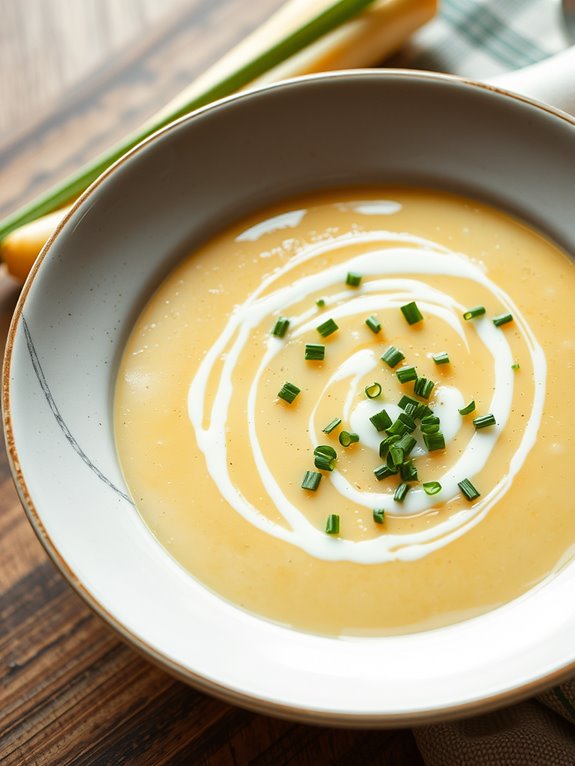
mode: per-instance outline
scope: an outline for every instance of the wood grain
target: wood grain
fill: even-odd
[[[48,560],[26,519],[10,477],[6,454],[0,449],[0,761],[4,766],[137,765],[281,766],[285,764],[416,766],[423,764],[410,731],[361,732],[308,727],[249,713],[202,695],[153,666],[120,641],[82,602]],[[0,210],[5,212],[34,195],[146,118],[279,5],[279,0],[186,0],[0,0],[0,98],[3,104],[0,145]],[[19,288],[0,274],[0,348],[4,342]],[[48,101],[72,83],[72,88],[48,109]],[[131,41],[131,45],[110,59],[112,53]]]

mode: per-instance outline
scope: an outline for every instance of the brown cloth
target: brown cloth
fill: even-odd
[[[413,731],[426,766],[575,766],[575,680],[571,680],[542,694],[536,698],[490,713],[459,721],[441,723],[418,728]]]

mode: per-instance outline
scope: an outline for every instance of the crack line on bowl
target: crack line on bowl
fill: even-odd
[[[134,504],[130,497],[115,485],[101,471],[90,459],[82,449],[66,424],[53,397],[47,382],[35,348],[27,322],[22,313],[21,318],[27,346],[36,376],[50,408],[58,424],[62,430],[68,442],[88,467],[94,472],[97,477],[122,498],[132,505]]]

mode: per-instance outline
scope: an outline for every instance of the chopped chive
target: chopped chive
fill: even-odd
[[[414,418],[416,413],[418,409],[418,404],[408,403],[405,407],[405,411],[410,417]]]
[[[394,494],[394,501],[401,503],[403,502],[407,494],[410,489],[410,485],[404,482],[402,482],[397,488]]]
[[[346,285],[353,287],[357,287],[361,284],[362,276],[355,272],[348,272],[346,278]]]
[[[417,379],[417,374],[415,366],[404,366],[395,371],[398,379],[401,384],[406,383]]]
[[[344,447],[349,447],[350,445],[359,441],[359,434],[352,432],[342,431],[339,436],[339,440],[340,444]]]
[[[400,437],[410,432],[409,426],[398,418],[395,422],[386,429],[388,436],[396,435]]]
[[[513,317],[511,313],[506,313],[497,316],[493,318],[493,324],[497,327],[513,321]]]
[[[327,518],[325,530],[326,533],[334,535],[339,533],[340,525],[340,519],[339,515],[335,514],[329,514]]]
[[[334,429],[338,427],[341,423],[342,422],[340,418],[334,418],[326,427],[322,429],[323,433],[330,434]]]
[[[382,326],[378,319],[374,315],[370,315],[365,321],[365,323],[374,334],[378,334],[381,330]]]
[[[480,496],[479,492],[475,487],[470,480],[466,478],[457,484],[459,487],[467,499],[467,500],[471,501],[475,499]]]
[[[316,305],[320,308],[324,308],[326,304],[326,303],[324,298],[319,298],[321,299],[316,300]]]
[[[394,475],[398,472],[392,469],[386,464],[382,464],[373,471],[374,474],[377,480],[380,481],[390,476]]]
[[[337,456],[336,450],[330,445],[318,445],[314,450],[314,454],[323,454],[327,456],[332,458],[336,458]]]
[[[432,358],[436,365],[440,365],[447,364],[450,362],[449,356],[447,352],[441,352],[433,355],[432,354]]]
[[[520,367],[519,363],[513,363],[511,366],[512,369],[515,370],[515,371],[520,369]]]
[[[306,471],[306,472],[302,481],[301,486],[304,489],[312,491],[316,491],[320,483],[322,477],[321,473],[314,471]]]
[[[438,432],[431,434],[423,434],[424,441],[427,448],[429,452],[445,449],[445,440],[442,432]]]
[[[272,330],[272,334],[278,337],[283,338],[285,335],[289,326],[290,322],[287,318],[280,316],[277,320]]]
[[[386,457],[391,446],[396,443],[402,438],[398,435],[392,435],[381,441],[379,447],[379,455],[382,459],[386,458]]]
[[[458,410],[460,415],[464,416],[465,415],[469,414],[475,410],[476,406],[475,401],[471,400],[466,406],[461,409]]]
[[[337,331],[339,328],[335,321],[331,318],[316,327],[316,328],[319,333],[322,337],[327,337]]]
[[[365,387],[364,391],[367,398],[370,399],[374,399],[380,396],[382,392],[382,388],[380,384],[375,382]]]
[[[282,387],[276,396],[281,399],[285,401],[290,405],[300,393],[301,389],[295,385],[287,381]]]
[[[325,346],[321,344],[305,344],[305,352],[304,356],[305,360],[318,361],[324,360],[325,356]]]
[[[428,400],[435,385],[434,382],[423,377],[416,379],[414,386],[414,393],[419,396]]]
[[[396,468],[400,467],[404,460],[404,453],[402,448],[396,443],[391,446],[389,450],[388,459],[392,467]]]
[[[469,320],[485,314],[486,310],[484,306],[479,305],[464,311],[463,316],[464,320]]]
[[[376,524],[384,524],[385,513],[384,509],[374,509],[373,512],[373,519]]]
[[[421,430],[423,434],[431,434],[436,433],[440,431],[440,418],[434,415],[430,415],[425,417],[421,421]]]
[[[334,448],[329,445],[318,445],[314,450],[314,466],[320,470],[333,471],[336,464],[337,454]]]
[[[393,368],[397,366],[405,357],[403,353],[400,350],[393,346],[390,346],[386,351],[381,358],[389,367]]]
[[[409,325],[413,325],[423,320],[424,318],[415,302],[411,302],[401,307],[401,311]]]
[[[440,492],[442,488],[441,484],[436,481],[432,481],[428,482],[424,482],[422,485],[424,490],[426,494],[432,496]]]
[[[330,458],[325,455],[321,454],[317,454],[314,458],[314,466],[321,470],[333,472],[336,462],[334,458]]]
[[[407,405],[411,405],[418,406],[420,403],[415,399],[407,395],[403,395],[399,400],[398,405],[401,409],[406,410]]]
[[[477,430],[495,425],[497,421],[492,413],[486,415],[477,417],[473,419],[473,424]]]
[[[417,469],[415,465],[412,460],[410,460],[403,463],[400,468],[400,473],[401,479],[405,482],[418,481],[418,476]]]
[[[398,419],[400,421],[405,425],[410,433],[414,431],[416,427],[416,424],[413,418],[404,412],[399,414]]]
[[[392,421],[389,415],[385,409],[383,409],[377,413],[369,418],[370,421],[376,429],[377,431],[381,431],[386,430],[392,425]]]
[[[404,457],[407,458],[417,444],[416,440],[411,434],[407,433],[400,437],[396,444],[399,447],[401,447],[404,453]]]
[[[427,416],[432,415],[433,413],[429,406],[423,403],[419,403],[416,412],[411,416],[415,419],[422,419]]]

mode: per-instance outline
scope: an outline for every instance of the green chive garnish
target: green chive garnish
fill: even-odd
[[[385,514],[385,513],[384,509],[374,509],[373,512],[373,519],[376,524],[384,524]]]
[[[380,442],[379,449],[379,455],[382,459],[386,458],[386,457],[391,446],[396,443],[402,438],[398,435],[393,435],[387,437]]]
[[[314,456],[314,466],[319,469],[330,472],[334,470],[336,460],[327,456],[320,454]]]
[[[433,361],[438,365],[446,364],[450,362],[449,356],[447,352],[440,352],[442,353],[433,354],[432,357]]]
[[[472,400],[463,408],[458,410],[461,416],[462,415],[463,416],[469,414],[475,410],[476,406],[475,402],[476,401]]]
[[[497,316],[493,318],[493,324],[497,327],[513,321],[513,317],[511,313],[506,313]]]
[[[380,384],[375,382],[365,387],[364,389],[366,397],[370,399],[374,399],[380,396],[382,392],[382,388]]]
[[[393,368],[397,366],[405,357],[403,353],[400,350],[393,346],[390,346],[386,351],[381,358],[389,367]]]
[[[395,422],[386,429],[389,436],[395,435],[402,436],[415,430],[415,422],[406,413],[402,413]],[[402,414],[407,420],[406,422],[400,418]]]
[[[287,381],[282,387],[276,396],[281,399],[285,401],[290,405],[300,393],[301,389],[295,385]]]
[[[417,372],[415,366],[404,366],[395,371],[398,379],[401,384],[406,383],[417,379]]]
[[[372,424],[373,424],[377,431],[382,431],[387,429],[391,426],[392,422],[390,417],[386,410],[382,408],[382,410],[369,418]]]
[[[321,324],[316,328],[319,333],[322,337],[327,337],[337,331],[339,328],[335,321],[330,318]]]
[[[362,278],[358,273],[352,272],[348,272],[346,279],[346,285],[353,287],[357,287],[360,285]]]
[[[515,369],[515,371],[520,369],[520,367],[519,363],[513,363],[511,366],[514,371]]]
[[[423,434],[431,434],[436,433],[440,431],[440,418],[434,415],[429,415],[421,419],[421,430]]]
[[[399,468],[404,460],[404,454],[403,450],[396,443],[391,446],[389,450],[388,459],[388,463],[394,468]]]
[[[338,427],[341,423],[342,422],[340,418],[334,418],[324,429],[322,429],[323,433],[330,434],[334,429]]]
[[[352,432],[342,431],[339,436],[339,440],[340,444],[344,447],[349,447],[351,444],[359,442],[359,434]]]
[[[418,480],[418,476],[417,469],[412,460],[403,463],[400,468],[400,473],[401,479],[405,482],[412,482]]]
[[[405,411],[408,405],[412,405],[416,407],[420,404],[416,399],[407,395],[404,395],[399,399],[398,406]]]
[[[397,470],[392,469],[386,464],[382,464],[373,471],[375,476],[378,481],[380,481],[388,477],[396,474]]]
[[[464,312],[463,315],[464,320],[469,320],[485,314],[486,312],[485,307],[479,305],[469,309]]]
[[[324,454],[329,457],[336,458],[337,456],[336,450],[330,445],[318,445],[314,450],[314,454]]]
[[[378,334],[382,329],[382,325],[374,315],[370,315],[365,321],[365,323],[374,334]]]
[[[402,449],[404,453],[404,457],[407,458],[417,444],[416,440],[409,432],[400,437],[396,444],[396,445]]]
[[[410,489],[410,485],[404,482],[402,482],[397,488],[394,494],[394,501],[401,503],[403,502],[407,494]]]
[[[320,308],[324,308],[326,304],[325,299],[321,298],[317,300],[316,301],[316,305]]]
[[[403,314],[408,324],[412,325],[419,322],[424,318],[415,302],[411,302],[401,307],[401,311]]]
[[[339,515],[335,514],[330,514],[327,519],[326,524],[325,533],[334,535],[339,533],[340,525],[340,519]]]
[[[285,335],[289,326],[290,322],[287,318],[280,316],[277,320],[272,330],[272,334],[278,337],[283,338]]]
[[[429,406],[423,403],[419,403],[417,409],[412,416],[415,420],[416,418],[422,419],[427,416],[432,415],[433,413]]]
[[[306,471],[306,472],[302,481],[301,486],[304,489],[312,491],[316,491],[320,483],[322,477],[321,473],[314,471]]]
[[[424,441],[427,448],[429,452],[445,449],[445,440],[442,432],[438,432],[431,434],[423,434]]]
[[[496,420],[493,414],[490,414],[474,418],[473,423],[477,430],[495,425],[496,424]]]
[[[325,346],[320,344],[306,344],[305,349],[305,360],[318,361],[324,360],[325,356]]]
[[[337,454],[334,448],[328,445],[318,445],[314,450],[314,466],[320,470],[333,471],[336,464]]]
[[[435,385],[434,382],[425,378],[421,377],[416,379],[414,386],[414,393],[419,396],[428,400]]]
[[[467,499],[467,500],[471,501],[475,499],[480,496],[479,492],[475,487],[470,480],[466,478],[457,484],[459,487]]]
[[[442,487],[440,483],[436,481],[429,482],[425,482],[422,484],[423,488],[427,495],[433,496],[441,491]]]

